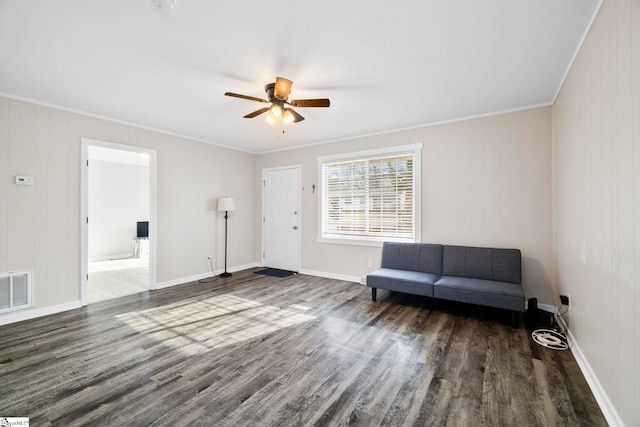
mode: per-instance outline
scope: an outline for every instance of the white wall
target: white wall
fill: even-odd
[[[132,241],[137,236],[137,221],[149,221],[150,192],[149,167],[94,159],[90,161],[90,165],[88,177],[88,215],[90,219],[88,226],[89,239],[88,256],[90,261],[119,258],[131,256]]]
[[[629,426],[640,426],[640,277],[640,3],[636,0],[606,0],[603,5],[553,107],[554,209],[554,238],[556,265],[554,277],[559,293],[570,294],[569,328],[601,385],[624,423]]]
[[[207,256],[213,256],[219,269],[223,264],[224,220],[211,209],[212,201],[225,194],[235,196],[237,209],[230,224],[229,266],[233,268],[256,263],[256,175],[256,156],[182,138],[11,99],[0,97],[0,271],[34,269],[34,311],[80,301],[80,137],[150,148],[157,151],[158,270],[156,279],[161,283],[174,283],[186,278],[206,274],[209,270]],[[13,184],[14,175],[32,175],[36,184],[30,188]]]
[[[397,145],[422,143],[422,242],[516,248],[522,249],[524,286],[527,297],[538,297],[541,303],[554,303],[557,299],[551,285],[552,258],[551,251],[551,110],[547,107],[415,129],[260,155],[257,169],[290,165],[301,165],[302,183],[301,198],[302,270],[354,277],[362,277],[379,266],[381,250],[376,248],[323,243],[316,242],[318,206],[317,193],[311,193],[311,184],[318,184],[316,157]],[[374,268],[366,267],[369,259],[374,260]],[[255,203],[260,203],[261,193]]]

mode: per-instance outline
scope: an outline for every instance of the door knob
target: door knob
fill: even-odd
[[[298,227],[295,225],[293,226],[293,230],[297,230]]]

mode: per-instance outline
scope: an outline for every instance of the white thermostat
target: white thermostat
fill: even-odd
[[[15,183],[18,185],[33,185],[33,177],[29,176],[16,176],[15,179]]]

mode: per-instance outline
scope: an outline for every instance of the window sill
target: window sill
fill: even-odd
[[[376,247],[382,247],[384,242],[401,242],[414,243],[419,241],[415,239],[405,239],[383,238],[374,238],[376,237],[368,238],[339,236],[333,237],[326,237],[318,236],[316,241],[319,243],[336,244],[357,246]]]

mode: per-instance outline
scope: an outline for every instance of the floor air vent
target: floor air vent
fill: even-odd
[[[23,309],[31,307],[31,293],[32,271],[15,271],[17,272],[0,273],[0,313]]]

